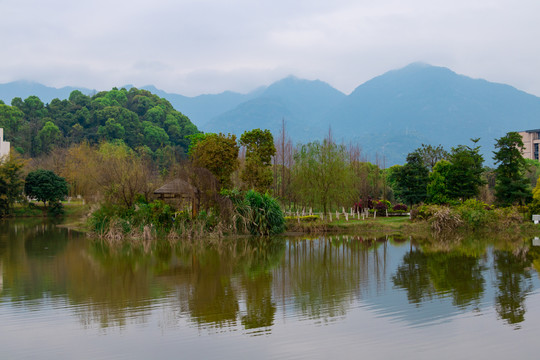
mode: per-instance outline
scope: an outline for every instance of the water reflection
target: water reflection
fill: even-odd
[[[530,262],[521,254],[515,252],[495,250],[494,254],[495,262],[495,269],[497,286],[496,303],[496,309],[499,316],[509,324],[514,325],[517,330],[520,327],[517,325],[525,320],[525,299],[532,289],[531,276],[529,268]]]
[[[478,258],[455,252],[447,252],[426,253],[417,249],[412,249],[404,255],[403,260],[392,279],[395,286],[406,289],[409,302],[419,305],[426,300],[431,300],[434,295],[445,296],[450,295],[454,306],[463,307],[473,305],[477,306],[484,292],[485,280],[482,273],[486,268],[485,263]]]
[[[449,321],[457,314],[495,309],[502,323],[518,330],[526,318],[526,299],[538,286],[538,277],[532,276],[540,263],[540,248],[525,246],[521,243],[502,246],[486,238],[482,242],[465,239],[452,245],[431,244],[397,236],[374,237],[352,236],[329,236],[312,239],[280,239],[267,240],[241,239],[225,241],[210,248],[188,244],[172,247],[163,242],[148,252],[135,248],[112,251],[89,241],[84,235],[41,222],[1,222],[0,227],[0,308],[9,302],[16,308],[30,308],[36,310],[49,306],[64,308],[76,317],[83,328],[110,329],[151,322],[158,308],[163,314],[163,328],[173,328],[187,325],[206,331],[240,331],[253,335],[269,335],[280,319],[311,322],[322,325],[344,320],[354,309],[365,308],[376,314],[413,325],[429,326],[434,318]]]

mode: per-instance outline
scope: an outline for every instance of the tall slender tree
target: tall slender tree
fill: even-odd
[[[245,167],[241,174],[241,178],[248,188],[254,189],[260,192],[264,192],[270,190],[272,183],[271,159],[276,153],[273,136],[269,130],[253,129],[254,130],[244,132],[240,138],[240,144],[246,148]]]
[[[532,195],[530,187],[530,182],[525,175],[527,168],[526,162],[522,155],[524,147],[521,135],[516,132],[510,132],[496,141],[495,148],[499,150],[494,152],[493,158],[498,166],[495,171],[496,175],[495,196],[498,203],[502,205],[521,204],[530,199]]]
[[[424,201],[427,197],[427,189],[429,172],[423,161],[421,154],[417,151],[408,154],[407,159],[407,163],[399,169],[396,174],[396,183],[398,196],[410,205],[416,204]]]
[[[477,196],[481,186],[486,183],[482,176],[484,172],[483,164],[484,160],[480,152],[480,146],[476,146],[472,147],[463,145],[451,149],[452,150],[448,160],[453,164],[447,175],[447,183],[449,196],[454,199],[468,199]],[[475,144],[479,141],[479,138],[470,140]]]

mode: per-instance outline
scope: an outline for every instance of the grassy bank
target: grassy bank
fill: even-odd
[[[349,219],[348,221],[343,218],[331,221],[318,219],[313,221],[305,221],[292,218],[287,220],[287,234],[304,233],[309,233],[313,234],[322,233],[346,233],[363,232],[388,233],[402,233],[408,235],[412,233],[418,234],[423,236],[430,233],[429,225],[425,222],[412,222],[408,216],[400,216],[396,217],[382,217],[363,219]]]
[[[313,217],[298,218],[294,217],[287,219],[287,233],[292,235],[303,233],[313,234],[324,233],[345,233],[368,232],[383,234],[396,233],[418,237],[439,239],[467,237],[471,235],[489,237],[493,236],[511,238],[518,236],[535,236],[540,234],[540,225],[536,225],[528,219],[527,214],[521,214],[511,208],[502,209],[498,211],[466,208],[456,209],[441,206],[435,207],[431,206],[429,213],[424,208],[421,216],[415,215],[412,221],[408,216],[368,218],[364,220],[352,219],[346,220],[342,217],[338,220],[328,221]]]

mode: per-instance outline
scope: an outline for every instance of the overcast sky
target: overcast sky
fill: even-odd
[[[23,79],[35,81],[51,86],[80,86],[100,90],[130,84],[140,87],[149,84],[170,92],[192,95],[230,90],[244,92],[291,75],[307,79],[319,79],[346,93],[373,77],[416,61],[447,67],[461,74],[507,84],[540,96],[540,1],[536,0],[288,0],[259,1],[255,0],[93,0],[89,1],[65,0],[0,0],[2,42],[0,46],[0,83]]]

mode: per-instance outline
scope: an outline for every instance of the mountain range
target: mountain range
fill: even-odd
[[[165,98],[178,110],[187,115],[198,128],[206,132],[219,132],[239,134],[254,128],[268,128],[277,136],[285,119],[288,134],[294,142],[305,142],[323,138],[331,128],[335,140],[359,144],[369,160],[384,159],[386,167],[398,163],[403,163],[407,154],[422,144],[442,145],[447,149],[460,144],[471,145],[470,138],[479,138],[486,164],[492,164],[492,153],[495,140],[509,131],[518,131],[540,128],[540,98],[507,85],[494,83],[457,74],[449,69],[421,63],[413,63],[401,69],[389,71],[358,86],[351,94],[347,95],[318,80],[304,80],[291,76],[246,94],[230,92],[192,97],[168,93],[151,86],[142,87],[161,97]],[[72,90],[77,89],[89,95],[95,90],[68,87],[60,89],[49,88],[39,84],[24,82],[0,84],[0,98],[8,104],[15,95],[24,98],[30,95],[38,95],[45,103],[54,98],[67,98]]]

